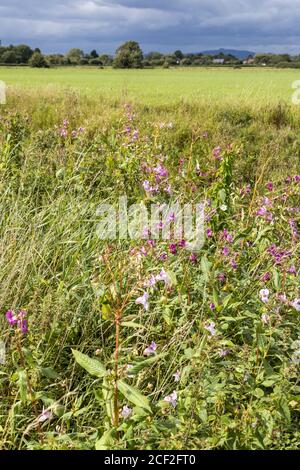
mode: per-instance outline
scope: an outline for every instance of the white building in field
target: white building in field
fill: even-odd
[[[224,64],[225,60],[224,58],[215,58],[214,60],[213,58],[213,63],[216,64]]]

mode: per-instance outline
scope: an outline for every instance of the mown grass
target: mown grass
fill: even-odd
[[[266,68],[244,69],[209,68],[192,68],[133,70],[98,69],[87,67],[66,67],[43,70],[20,67],[0,67],[0,80],[5,81],[8,85],[17,86],[22,94],[25,87],[31,89],[47,89],[51,91],[63,88],[79,90],[83,94],[97,99],[102,96],[108,99],[127,100],[149,104],[159,104],[176,103],[180,100],[191,103],[202,101],[214,104],[218,102],[229,104],[234,100],[242,105],[249,104],[275,103],[279,101],[290,102],[293,91],[292,84],[295,80],[299,80],[299,71],[291,69],[272,69]]]
[[[2,449],[89,449],[98,448],[133,449],[299,449],[299,370],[296,341],[300,338],[299,313],[290,303],[299,296],[299,238],[293,235],[291,220],[299,231],[299,197],[300,149],[298,108],[283,104],[224,102],[183,102],[179,96],[167,102],[145,102],[151,92],[136,97],[132,111],[113,91],[100,96],[69,89],[62,92],[51,87],[43,90],[9,87],[8,104],[0,108],[1,186],[0,305],[1,339],[6,343],[6,364],[1,366],[0,440]],[[163,191],[151,196],[143,189],[143,180],[154,177],[144,166],[152,168],[160,162],[166,167],[173,197],[182,202],[194,202],[209,198],[213,212],[207,223],[213,234],[193,260],[185,249],[178,246],[176,254],[171,254],[167,243],[159,242],[153,247],[145,241],[100,241],[97,233],[99,218],[97,208],[103,201],[116,203],[120,195],[127,194],[130,202],[169,202],[170,196]],[[134,409],[132,415],[116,424],[111,393],[115,392],[116,313],[121,316],[118,354],[118,379],[126,380],[149,401],[151,413],[119,391],[118,407],[129,406]],[[108,372],[104,378],[91,376],[74,361],[72,348],[102,362]],[[146,289],[145,283],[151,274],[156,276],[163,267],[171,278],[171,285],[148,288],[150,307],[147,311],[134,302]],[[24,309],[28,312],[29,333],[23,336],[6,322],[5,311]],[[149,365],[143,363],[144,352],[153,340],[157,343],[157,355]],[[285,254],[278,264],[267,250],[274,243]],[[173,407],[163,400],[175,389],[178,395],[177,406]],[[266,206],[273,216],[272,221],[257,215],[258,209]],[[260,300],[260,291],[269,288],[270,298],[266,304]],[[205,328],[212,321],[218,333],[212,337]],[[139,371],[131,378],[127,368],[130,363]],[[224,228],[234,237],[231,242],[224,241]],[[69,121],[65,138],[61,134],[64,119]],[[213,149],[219,146],[223,162],[214,156]],[[47,419],[38,422],[44,407],[49,413]],[[27,71],[23,74],[45,74],[57,71]],[[83,127],[85,131],[72,138],[71,131]],[[91,73],[67,69],[64,74],[74,74]],[[228,245],[231,252],[227,259],[222,250]],[[272,192],[265,186],[271,180],[274,186]],[[179,370],[180,382],[174,382],[174,375]],[[116,73],[99,70],[92,74]],[[220,208],[225,202],[227,206],[225,213]],[[218,279],[223,272],[226,280]]]

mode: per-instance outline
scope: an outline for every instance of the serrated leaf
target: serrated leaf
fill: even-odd
[[[126,398],[132,403],[137,406],[142,408],[152,413],[148,398],[143,395],[140,391],[133,387],[129,385],[125,382],[126,381],[121,380],[119,381],[118,382],[118,388],[119,390],[124,396]]]
[[[106,376],[107,372],[104,366],[97,360],[93,359],[86,355],[76,350],[71,349],[77,363],[88,372],[92,375],[101,378]]]

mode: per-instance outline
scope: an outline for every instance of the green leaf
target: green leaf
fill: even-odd
[[[128,372],[129,375],[136,375],[141,371],[146,368],[152,365],[158,361],[160,359],[166,355],[167,354],[163,353],[158,355],[152,356],[146,359],[143,359],[134,363],[132,368],[129,369]]]
[[[118,388],[121,393],[132,403],[139,407],[143,408],[152,413],[148,398],[141,394],[140,391],[129,385],[125,382],[123,380],[119,380],[121,381],[118,381]]]
[[[113,425],[114,419],[114,401],[113,403],[114,396],[113,389],[112,387],[106,378],[104,378],[103,383],[102,391],[104,403],[105,403],[106,413],[110,420]]]
[[[92,375],[101,378],[106,376],[107,372],[104,366],[97,360],[93,359],[86,355],[76,350],[71,349],[77,363],[88,372]]]
[[[25,403],[27,400],[27,383],[26,372],[22,370],[18,371],[18,385],[21,399],[22,403]]]
[[[109,430],[105,432],[100,439],[96,442],[95,447],[96,450],[110,450],[113,445],[114,445],[114,441],[113,430]]]
[[[209,262],[206,256],[203,256],[201,260],[201,268],[206,282],[208,282],[210,277],[210,270],[212,263]]]

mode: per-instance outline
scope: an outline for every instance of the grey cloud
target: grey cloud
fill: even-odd
[[[120,42],[130,39],[138,40],[145,51],[154,50],[171,51],[180,47],[185,51],[197,51],[208,48],[223,47],[247,48],[260,51],[288,51],[300,54],[300,0],[174,0],[170,1],[156,0],[65,0],[61,1],[27,0],[0,0],[0,38],[4,44],[20,42],[42,47],[45,52],[62,51],[76,46],[89,50],[95,47],[100,51],[113,52]]]

